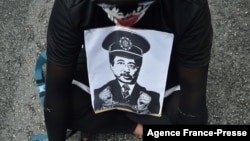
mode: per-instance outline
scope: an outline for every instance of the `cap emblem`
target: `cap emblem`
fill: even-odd
[[[120,47],[124,49],[125,50],[130,50],[132,46],[132,43],[130,39],[126,37],[121,37],[119,41]]]

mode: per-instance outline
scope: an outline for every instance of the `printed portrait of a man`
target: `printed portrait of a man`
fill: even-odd
[[[145,38],[140,35],[133,33],[129,31],[118,30],[112,32],[105,37],[102,43],[102,47],[106,50],[109,55],[109,60],[110,70],[113,74],[115,79],[111,80],[102,86],[94,89],[94,110],[103,110],[111,108],[118,108],[138,113],[139,114],[155,114],[159,113],[160,105],[159,100],[160,94],[156,92],[148,90],[146,87],[142,86],[137,82],[140,71],[142,67],[143,58],[143,54],[147,53],[150,49],[150,44]]]

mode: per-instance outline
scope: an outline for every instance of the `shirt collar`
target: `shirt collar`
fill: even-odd
[[[137,23],[144,15],[148,9],[154,2],[155,1],[148,1],[146,2],[139,3],[131,9],[130,10],[131,6],[125,6],[113,5],[102,3],[98,4],[106,13],[109,19],[117,25],[130,27],[131,26]]]

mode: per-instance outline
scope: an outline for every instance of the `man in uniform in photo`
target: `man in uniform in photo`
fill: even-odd
[[[142,66],[143,54],[149,51],[150,45],[148,41],[143,37],[137,34],[131,32],[118,30],[110,33],[104,40],[102,44],[103,48],[109,51],[109,57],[110,67],[116,79],[110,81],[101,87],[94,90],[95,97],[94,104],[96,110],[103,108],[103,100],[99,99],[108,93],[108,95],[112,95],[112,107],[119,107],[135,112],[139,114],[158,114],[160,105],[159,102],[159,97],[160,97],[159,93],[147,90],[145,87],[141,86],[137,83],[138,78],[141,67]]]

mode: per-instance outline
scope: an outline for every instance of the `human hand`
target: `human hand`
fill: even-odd
[[[138,110],[147,110],[148,106],[150,103],[152,99],[150,95],[142,91],[141,90],[140,95],[137,101]]]
[[[109,86],[107,87],[99,93],[99,97],[103,102],[105,105],[109,105],[110,104],[111,105],[113,100],[111,90],[111,89]]]

